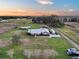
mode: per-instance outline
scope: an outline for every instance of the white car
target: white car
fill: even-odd
[[[73,57],[70,59],[79,59],[79,57]]]
[[[67,54],[70,55],[79,55],[79,51],[75,48],[69,48],[71,49],[67,49]]]

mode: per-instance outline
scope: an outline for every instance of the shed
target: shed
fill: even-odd
[[[25,30],[32,28],[30,27],[32,26],[28,26],[26,27],[20,27],[20,29]]]

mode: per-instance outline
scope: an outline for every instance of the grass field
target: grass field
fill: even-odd
[[[65,26],[60,29],[59,30],[65,33],[70,37],[76,42],[79,44],[79,33],[75,33],[77,32],[71,30],[69,26]]]
[[[70,58],[66,53],[66,49],[70,48],[71,47],[72,47],[65,39],[61,37],[62,38],[54,38],[44,37],[46,36],[41,37],[39,36],[35,38],[35,37],[27,35],[26,32],[28,31],[24,30],[19,30],[17,27],[16,29],[12,29],[2,34],[0,34],[0,39],[3,40],[11,40],[13,34],[16,33],[20,33],[18,34],[22,37],[20,38],[25,44],[26,45],[21,44],[17,45],[11,45],[7,47],[3,48],[0,48],[0,54],[1,52],[0,57],[2,59],[9,59],[9,56],[7,55],[7,51],[11,49],[13,49],[14,50],[13,59],[28,59],[24,57],[26,56],[23,55],[23,50],[26,49],[32,49],[33,50],[38,49],[42,50],[47,49],[51,49],[52,51],[52,49],[56,51],[57,52],[57,56],[55,56],[55,59],[70,59]],[[12,20],[14,19],[8,21],[11,23],[15,23],[19,25],[19,27],[22,26],[26,26],[31,25],[33,29],[34,28],[39,28],[42,26],[39,24],[35,24],[31,22],[31,20],[24,19],[20,20]],[[31,56],[31,59],[35,59],[35,57]],[[43,59],[45,58],[40,58]],[[52,59],[51,57],[50,59]],[[22,22],[24,23],[21,23]]]

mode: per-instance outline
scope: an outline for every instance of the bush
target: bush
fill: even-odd
[[[19,44],[20,36],[18,35],[13,35],[12,38],[12,43],[18,45]]]

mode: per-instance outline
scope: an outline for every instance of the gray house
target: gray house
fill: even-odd
[[[48,29],[44,28],[40,28],[38,29],[28,29],[28,32],[27,33],[31,35],[49,35],[50,33]]]

